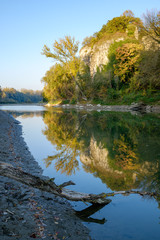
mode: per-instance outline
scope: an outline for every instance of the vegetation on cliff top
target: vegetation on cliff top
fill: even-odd
[[[42,54],[55,60],[56,62],[45,75],[42,80],[45,84],[43,93],[45,98],[49,101],[64,100],[73,103],[85,100],[92,102],[104,104],[128,104],[134,101],[142,101],[146,103],[160,103],[160,96],[158,91],[160,90],[160,55],[159,46],[160,38],[160,11],[148,12],[144,17],[144,22],[140,19],[135,17],[131,11],[125,11],[122,16],[113,18],[104,25],[101,30],[92,36],[84,40],[83,44],[91,47],[96,44],[100,44],[108,39],[113,39],[122,35],[124,40],[116,42],[110,45],[108,56],[109,62],[105,65],[100,66],[94,75],[91,75],[89,66],[84,63],[77,55],[78,49],[78,42],[73,38],[66,36],[65,38],[55,42],[53,46],[53,53],[45,44]],[[148,47],[142,38],[142,36],[150,42]]]
[[[117,39],[117,38],[122,36],[125,37],[134,37],[135,30],[141,25],[142,25],[142,21],[138,18],[134,17],[133,11],[127,10],[119,17],[116,17],[111,20],[110,20],[105,24],[102,27],[99,31],[93,34],[93,36],[85,38],[82,43],[83,46],[92,46],[95,44],[104,42],[109,39]]]

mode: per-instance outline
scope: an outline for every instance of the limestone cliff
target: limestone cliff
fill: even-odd
[[[79,54],[81,58],[90,68],[91,77],[92,75],[93,77],[97,70],[97,67],[101,69],[102,66],[107,64],[109,60],[108,58],[109,46],[115,42],[117,42],[125,40],[127,36],[127,32],[126,30],[126,35],[119,37],[115,38],[115,35],[112,39],[98,42],[92,46],[88,45],[86,45],[80,49],[80,50]],[[141,44],[143,44],[145,50],[156,49],[158,50],[160,48],[160,44],[159,44],[150,37],[149,36],[145,36],[140,40]],[[137,28],[135,28],[134,37],[134,39],[138,40],[138,32]]]
[[[93,47],[89,46],[85,45],[87,46],[82,47],[79,53],[80,56],[84,62],[88,65],[89,65],[91,74],[93,77],[97,70],[97,67],[101,68],[101,66],[107,64],[108,62],[108,54],[109,48],[112,43],[114,43],[114,41],[118,42],[119,41],[124,40],[124,37],[121,37],[115,40],[113,39],[105,41],[101,44],[95,44]]]

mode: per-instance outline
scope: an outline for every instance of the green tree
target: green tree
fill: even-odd
[[[74,82],[72,77],[71,74],[68,74],[68,69],[67,71],[65,64],[63,67],[62,65],[57,63],[58,64],[56,64],[50,68],[50,70],[46,72],[46,73],[42,80],[45,84],[43,91],[44,95],[44,97],[50,101],[53,101],[59,99],[69,99],[75,96],[75,91]]]
[[[17,89],[11,88],[4,88],[2,94],[2,102],[7,103],[32,103],[30,102],[36,103],[42,101],[42,92],[40,91],[36,91],[23,89],[20,91],[15,90]]]
[[[58,41],[55,41],[53,45],[53,52],[51,52],[50,48],[45,45],[44,46],[42,52],[42,54],[46,56],[47,57],[54,59],[59,65],[60,66],[61,65],[64,70],[65,76],[63,75],[64,78],[68,79],[68,77],[72,79],[74,83],[75,87],[75,89],[78,88],[84,98],[86,99],[86,98],[82,90],[80,83],[76,80],[77,75],[81,68],[81,64],[80,57],[79,59],[76,55],[78,50],[78,45],[79,43],[74,40],[76,39],[69,37],[71,36],[65,36],[65,38]],[[57,68],[58,64],[56,67]]]
[[[140,18],[136,18],[131,10],[126,10],[121,16],[117,17],[115,17],[102,26],[102,27],[99,31],[95,33],[90,37],[85,38],[82,44],[83,46],[88,45],[92,46],[101,40],[101,42],[104,41],[112,39],[116,39],[120,37],[126,37],[126,36],[134,38],[134,34],[136,27],[142,25],[142,20],[141,22]]]

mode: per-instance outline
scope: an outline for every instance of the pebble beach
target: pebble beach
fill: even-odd
[[[41,191],[28,186],[6,177],[0,176],[0,240],[11,240],[44,239],[48,240],[52,239],[63,240],[67,239],[74,240],[90,240],[89,231],[83,224],[80,219],[76,216],[74,211],[68,201],[52,194]],[[0,161],[11,164],[15,167],[32,174],[46,179],[41,168],[33,157],[24,141],[22,134],[22,127],[18,121],[14,119],[11,115],[3,111],[0,111]]]

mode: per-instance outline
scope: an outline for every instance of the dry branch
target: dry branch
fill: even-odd
[[[47,192],[49,192],[58,196],[63,197],[69,200],[74,201],[79,201],[88,202],[94,204],[99,204],[104,205],[109,203],[112,201],[111,200],[107,198],[119,194],[127,195],[132,194],[138,194],[142,196],[158,197],[159,195],[158,193],[154,192],[145,192],[133,190],[125,191],[113,192],[109,193],[93,194],[82,193],[74,191],[64,188],[65,186],[74,185],[76,185],[71,181],[65,182],[58,186],[52,181],[43,179],[37,176],[32,175],[17,168],[14,168],[11,164],[3,163],[5,162],[0,162],[0,175],[10,178],[29,186],[40,189],[41,190]]]
[[[107,204],[111,202],[111,200],[106,198],[106,195],[103,193],[97,195],[95,194],[90,194],[77,192],[64,188],[64,186],[73,185],[74,183],[70,181],[66,183],[64,183],[58,186],[52,181],[46,180],[41,178],[37,176],[34,176],[21,170],[17,168],[14,168],[11,164],[3,163],[5,162],[0,162],[0,175],[10,178],[27,185],[41,190],[47,192],[49,192],[58,196],[63,197],[69,200],[74,201],[80,201],[89,202],[93,204],[97,203],[98,204]]]

